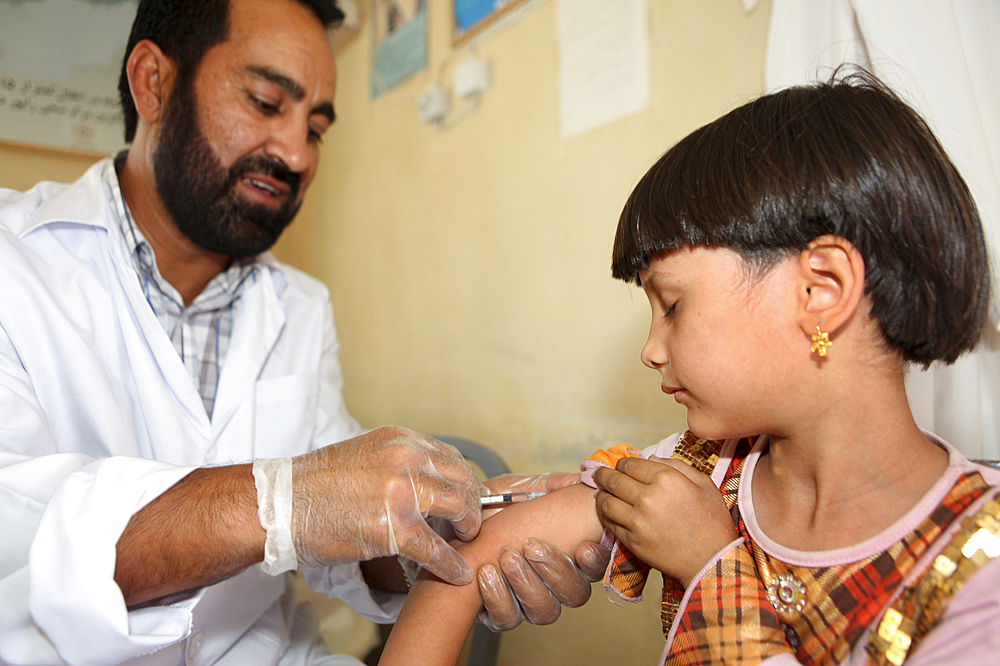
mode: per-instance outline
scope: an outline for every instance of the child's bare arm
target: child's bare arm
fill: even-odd
[[[415,583],[383,651],[379,666],[399,664],[441,666],[456,663],[469,632],[482,605],[477,584],[452,586],[424,571]],[[540,498],[510,506],[483,523],[479,536],[473,542],[453,544],[475,570],[485,563],[495,561],[499,550],[505,545],[520,545],[526,537],[536,536],[567,552],[573,552],[582,541],[599,541],[603,530],[596,514],[593,488],[578,484],[551,493]]]

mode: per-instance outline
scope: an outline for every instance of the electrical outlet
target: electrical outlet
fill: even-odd
[[[440,86],[432,86],[415,99],[420,112],[421,121],[426,124],[427,123],[439,122],[447,116],[450,106],[450,102],[448,91],[444,88]]]
[[[489,85],[489,69],[487,61],[475,53],[454,66],[452,73],[452,85],[455,95],[459,98],[463,98],[484,93]]]

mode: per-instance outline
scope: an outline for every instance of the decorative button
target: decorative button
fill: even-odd
[[[805,606],[806,598],[806,586],[790,573],[781,573],[776,576],[768,586],[767,591],[768,598],[777,612],[786,614],[801,612]]]
[[[204,637],[203,633],[199,632],[188,638],[186,654],[188,658],[191,659],[195,658],[200,651]]]

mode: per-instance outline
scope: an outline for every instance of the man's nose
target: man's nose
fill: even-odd
[[[289,170],[304,176],[304,180],[308,180],[317,158],[317,152],[314,145],[309,140],[309,132],[308,125],[301,126],[297,123],[288,122],[282,125],[274,134],[265,147],[265,153],[269,156],[281,160]]]

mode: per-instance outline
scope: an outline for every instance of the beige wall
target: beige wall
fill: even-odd
[[[447,3],[430,1],[430,69],[374,102],[368,92],[370,45],[368,26],[340,55],[336,124],[326,136],[322,166],[304,217],[293,225],[276,251],[329,283],[341,338],[348,407],[367,427],[396,422],[426,432],[464,435],[498,448],[517,472],[571,469],[595,448],[626,441],[643,447],[684,426],[684,412],[659,390],[659,377],[638,361],[650,314],[643,293],[610,279],[610,251],[618,214],[632,186],[665,149],[687,133],[763,90],[763,57],[770,3],[766,0],[748,16],[738,0],[649,0],[652,108],[630,118],[565,142],[559,135],[554,1],[545,4],[477,49],[490,63],[493,83],[479,111],[446,132],[421,124],[413,99],[436,80],[438,65],[450,52]],[[502,639],[500,666],[655,662],[663,644],[658,615],[659,577],[654,575],[647,602],[621,609],[607,602],[599,585],[587,606],[567,612],[553,627],[522,626]]]
[[[559,132],[554,2],[548,2],[477,49],[490,62],[493,81],[480,110],[447,132],[421,123],[413,99],[436,79],[438,63],[450,52],[447,2],[430,2],[430,69],[374,102],[368,92],[370,41],[368,27],[341,52],[337,102],[338,121],[326,136],[322,167],[311,192],[307,216],[293,225],[277,252],[329,283],[342,342],[347,404],[366,427],[395,422],[428,432],[466,435],[499,449],[519,472],[570,468],[595,448],[623,441],[645,446],[684,425],[683,411],[659,391],[658,375],[640,365],[639,354],[648,323],[648,307],[641,291],[609,279],[610,250],[619,211],[633,184],[667,147],[690,131],[763,89],[763,57],[769,2],[747,15],[738,0],[651,0],[649,13],[653,103],[647,111],[579,137],[562,141]]]
[[[50,180],[58,182],[69,182],[78,178],[95,160],[98,156],[48,151],[0,143],[0,188],[24,190],[29,188],[40,180]]]
[[[634,183],[665,149],[688,132],[761,91],[769,1],[746,15],[739,0],[649,0],[652,107],[638,115],[567,141],[559,136],[554,2],[547,2],[477,49],[491,63],[492,85],[479,111],[447,132],[420,123],[413,99],[435,80],[438,64],[450,53],[448,2],[430,1],[430,69],[374,102],[368,94],[370,43],[368,26],[341,52],[336,123],[325,139],[322,166],[302,214],[276,248],[277,254],[329,283],[341,338],[348,406],[365,426],[398,423],[427,432],[463,435],[497,448],[520,473],[572,468],[595,448],[626,441],[643,447],[684,426],[684,412],[659,392],[658,375],[639,364],[639,352],[648,326],[648,307],[641,291],[609,279],[610,250],[619,210]],[[621,610],[599,598],[569,613],[553,628],[523,627],[504,637],[501,664],[652,663],[660,648],[657,578],[649,586],[651,601]],[[0,186],[23,188],[42,178],[67,181],[81,173],[92,160],[0,146]],[[598,622],[606,627],[599,638],[589,638]]]

